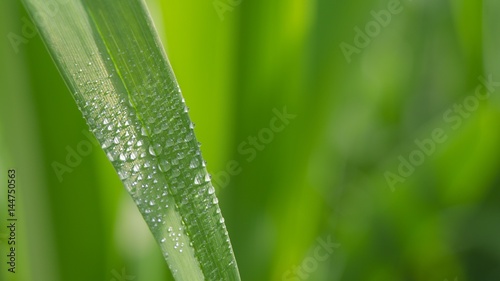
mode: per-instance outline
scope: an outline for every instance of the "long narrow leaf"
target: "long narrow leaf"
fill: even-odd
[[[116,169],[126,188],[133,198],[159,244],[176,280],[240,280],[239,274],[223,219],[193,131],[187,108],[144,3],[140,0],[82,0],[68,1],[24,0],[24,4],[35,22],[46,45],[92,131]]]

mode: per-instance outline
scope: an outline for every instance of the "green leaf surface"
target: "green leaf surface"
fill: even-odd
[[[136,0],[116,1],[62,1],[24,0],[24,4],[36,24],[45,43],[84,117],[144,217],[160,247],[176,280],[240,280],[234,256],[221,212],[195,136],[185,103],[144,3]]]

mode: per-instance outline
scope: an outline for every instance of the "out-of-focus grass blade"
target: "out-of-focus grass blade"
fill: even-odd
[[[90,128],[100,143],[138,207],[158,242],[176,280],[239,280],[239,274],[222,216],[194,134],[188,111],[144,3],[138,0],[114,1],[89,0],[69,1],[24,0],[24,4],[34,20],[47,47],[72,93]]]
[[[483,3],[483,44],[484,64],[486,74],[493,74],[496,79],[493,80],[497,81],[500,74],[500,63],[499,65],[500,54],[499,50],[500,44],[500,38],[498,35],[498,25],[500,21],[498,14],[500,11],[500,4],[498,1],[490,0],[485,0]]]
[[[2,87],[2,93],[0,97],[0,180],[0,221],[7,222],[7,218],[15,218],[16,234],[13,240],[8,239],[11,234],[10,229],[4,226],[0,228],[0,280],[11,281],[33,280],[46,281],[57,281],[61,280],[59,272],[58,257],[52,250],[55,244],[55,239],[52,229],[54,221],[49,210],[50,199],[47,195],[47,186],[44,172],[43,156],[40,150],[41,135],[37,127],[36,101],[32,99],[32,92],[28,71],[27,54],[25,50],[17,52],[14,43],[10,39],[0,42],[0,59],[2,63],[0,70],[0,83]],[[7,34],[15,36],[16,32],[21,29],[22,16],[18,9],[21,4],[14,1],[1,1],[0,6],[0,34]],[[8,192],[7,169],[16,169],[15,188],[15,193]],[[15,195],[14,217],[10,217],[8,195]],[[11,247],[15,247],[15,263],[11,263],[9,256]],[[11,267],[15,267],[15,274],[7,270]]]

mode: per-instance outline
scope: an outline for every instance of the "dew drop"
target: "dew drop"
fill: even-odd
[[[127,159],[127,158],[122,152],[119,156],[119,159],[122,161],[126,161]]]
[[[180,174],[180,170],[178,169],[173,169],[172,172],[172,176],[174,177],[178,177]]]
[[[161,154],[162,150],[162,148],[160,144],[154,144],[156,145],[151,145],[149,148],[149,153],[153,156],[157,156]]]
[[[127,179],[130,175],[130,173],[129,172],[125,170],[122,170],[118,172],[119,176],[121,180]]]
[[[166,147],[170,147],[174,145],[173,140],[171,139],[167,139],[166,143]]]
[[[210,186],[208,190],[209,195],[210,194],[212,194],[216,191],[215,190],[213,186]]]
[[[165,122],[161,124],[161,130],[163,131],[168,129],[168,124],[169,123]]]
[[[168,160],[164,159],[161,159],[163,160],[160,160],[160,162],[158,166],[159,170],[163,172],[167,172],[169,169],[170,171],[171,165]]]
[[[199,165],[199,161],[197,157],[196,157],[192,159],[190,163],[190,168],[197,168]]]
[[[131,161],[132,160],[135,160],[137,158],[137,154],[134,152],[132,152],[130,156]]]
[[[114,159],[113,155],[109,152],[107,154],[108,159],[113,162],[114,160]]]
[[[106,139],[101,146],[104,150],[105,149],[109,147],[110,145],[111,147],[111,141],[107,139]]]
[[[202,183],[203,182],[202,178],[203,180],[203,175],[199,173],[199,174],[196,175],[194,181],[195,184],[198,185]]]
[[[133,171],[137,173],[138,172],[140,171],[140,166],[136,164],[136,165],[133,166]]]

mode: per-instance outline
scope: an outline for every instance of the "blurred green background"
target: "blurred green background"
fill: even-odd
[[[500,147],[498,83],[489,83],[490,97],[479,102],[474,93],[483,80],[500,81],[500,5],[494,1],[368,0],[343,1],[331,0],[223,0],[217,1],[149,0],[148,5],[186,99],[207,166],[213,178],[243,280],[444,281],[500,280]],[[52,166],[54,162],[65,163],[68,151],[89,140],[85,123],[38,35],[31,34],[25,11],[19,1],[9,0],[0,2],[1,93],[0,106],[0,225],[0,280],[73,281],[172,280],[160,252],[146,226],[101,149],[96,147],[59,180]],[[14,276],[6,271],[6,178],[9,167],[18,170],[18,271]],[[277,111],[295,115],[279,130],[270,131]],[[416,162],[409,176],[401,176],[397,169],[413,155]],[[446,136],[445,142],[428,144],[437,128]],[[415,141],[427,143],[427,148],[420,148]]]

